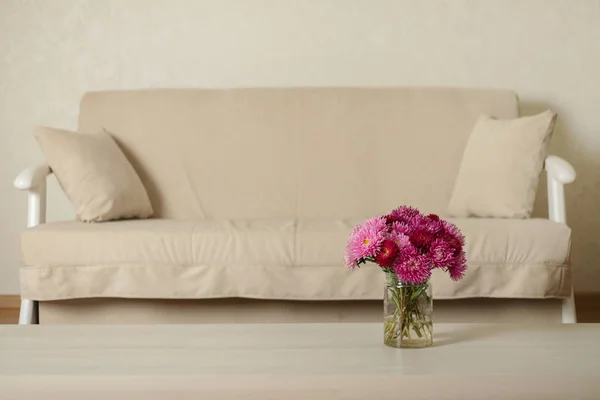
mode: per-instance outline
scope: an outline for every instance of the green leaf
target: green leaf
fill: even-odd
[[[425,284],[416,288],[416,289],[412,294],[410,300],[411,303],[417,299],[427,288],[427,284]]]

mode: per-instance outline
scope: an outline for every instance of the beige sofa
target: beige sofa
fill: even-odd
[[[47,165],[29,168],[17,176],[16,187],[30,192],[30,228],[22,233],[21,293],[24,300],[21,322],[192,322],[380,320],[383,274],[373,265],[351,272],[343,267],[343,249],[352,226],[365,218],[388,211],[401,204],[413,205],[428,213],[445,213],[465,145],[477,116],[486,114],[501,118],[518,117],[518,97],[511,91],[426,88],[300,88],[296,89],[162,90],[99,92],[85,94],[81,103],[79,130],[86,133],[106,129],[114,136],[139,174],[149,194],[155,213],[154,219],[91,223],[68,221],[44,223]],[[574,180],[574,171],[566,161],[551,156],[546,163],[550,194],[550,219],[453,219],[466,236],[468,267],[466,278],[456,283],[434,274],[433,287],[437,320],[474,321],[527,319],[574,322],[570,261],[570,229],[565,225],[563,184]]]

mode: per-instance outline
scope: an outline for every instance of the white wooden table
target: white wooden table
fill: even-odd
[[[591,324],[534,326],[465,324],[434,324],[434,347],[416,350],[397,350],[382,345],[382,326],[377,324],[280,324],[276,325],[175,325],[97,326],[0,326],[0,399],[188,399],[512,399],[600,399],[600,325]]]

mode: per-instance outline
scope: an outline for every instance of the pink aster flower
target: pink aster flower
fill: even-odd
[[[436,239],[431,245],[429,254],[434,267],[441,268],[447,268],[454,260],[454,255],[455,249],[451,247],[448,243],[441,239]]]
[[[413,229],[422,229],[427,226],[427,225],[430,221],[428,218],[419,213],[415,215],[413,215],[407,220],[407,224]]]
[[[459,254],[453,261],[450,265],[448,269],[451,279],[455,281],[462,279],[467,268],[466,261],[466,257],[464,251],[460,250]]]
[[[396,244],[393,240],[387,239],[382,242],[381,249],[374,259],[375,261],[380,267],[385,268],[391,267],[394,263],[396,259],[398,252],[398,248]]]
[[[401,260],[398,264],[394,266],[394,271],[402,283],[417,285],[425,282],[431,277],[431,271],[429,263],[425,257],[421,256],[414,256]]]
[[[464,245],[464,237],[456,225],[450,222],[444,220],[442,222],[443,228],[445,235],[444,239],[449,242],[452,242],[451,245],[456,248],[462,248]]]
[[[418,251],[412,244],[408,235],[402,234],[398,234],[393,232],[389,235],[390,239],[394,241],[398,249],[398,258],[403,259],[414,256],[418,255]]]
[[[402,234],[409,235],[412,231],[410,227],[405,223],[401,222],[393,222],[391,226],[391,232],[393,232],[397,234]]]
[[[436,235],[444,231],[444,226],[438,215],[432,214],[431,214],[427,216],[425,221],[423,225],[424,230],[432,234],[436,234]]]
[[[415,208],[407,206],[400,206],[392,211],[387,217],[387,219],[393,222],[402,222],[407,223],[416,216],[420,215],[419,211]]]
[[[357,265],[360,260],[369,257],[373,257],[377,254],[386,235],[387,231],[387,226],[383,217],[377,217],[368,220],[354,228],[348,240],[345,256],[346,265],[351,269]]]
[[[351,255],[347,249],[344,255],[344,263],[346,267],[352,270],[354,270],[358,265],[358,260]]]

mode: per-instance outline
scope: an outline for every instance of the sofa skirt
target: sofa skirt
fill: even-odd
[[[382,301],[272,301],[233,298],[206,300],[162,300],[140,299],[95,298],[55,301],[43,301],[39,303],[40,324],[155,324],[166,323],[175,324],[198,323],[267,323],[382,322]],[[501,299],[477,298],[456,300],[434,300],[434,322],[511,323],[559,323],[561,319],[561,299]]]

